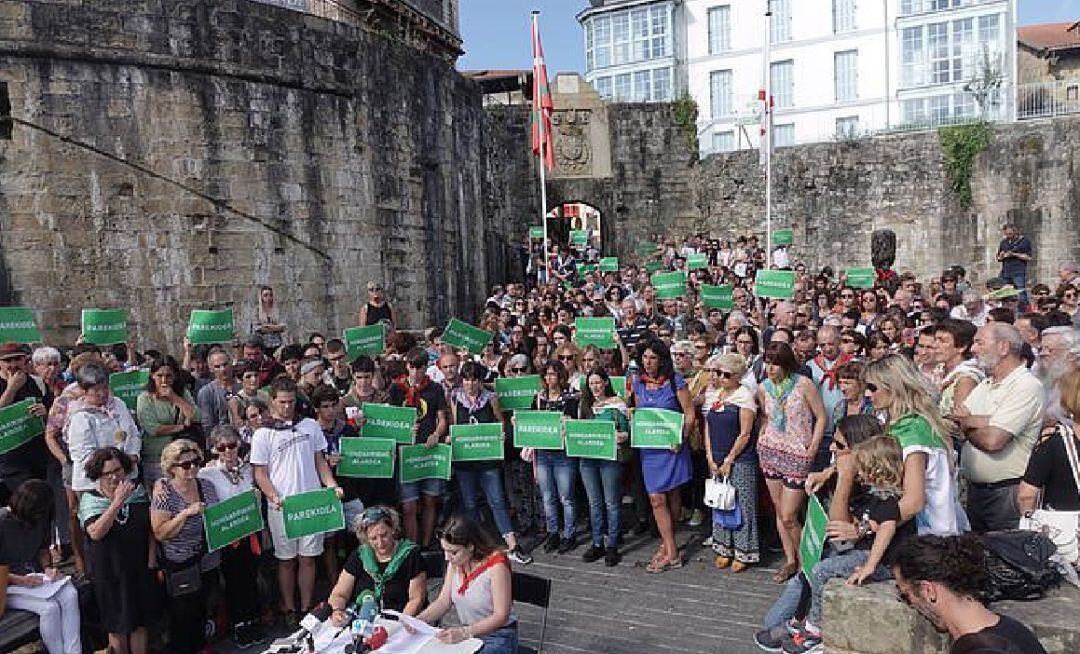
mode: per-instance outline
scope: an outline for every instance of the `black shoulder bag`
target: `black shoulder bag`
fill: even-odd
[[[183,562],[177,563],[171,562],[165,557],[163,551],[161,557],[164,563],[166,593],[171,598],[181,598],[199,592],[202,586],[202,578],[201,561],[207,551],[206,538],[200,538],[199,544],[194,554]],[[196,484],[200,502],[205,503],[200,480],[196,479]]]

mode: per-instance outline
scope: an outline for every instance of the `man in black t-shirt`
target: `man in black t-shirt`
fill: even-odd
[[[389,403],[396,406],[411,406],[417,409],[417,422],[413,444],[424,444],[430,448],[447,440],[449,425],[446,397],[441,385],[432,381],[426,373],[429,363],[427,352],[421,348],[415,348],[406,355],[407,377],[392,384],[388,392]],[[400,497],[402,505],[403,523],[407,537],[425,548],[431,542],[438,513],[438,500],[446,494],[446,481],[441,479],[426,479],[419,482],[400,483]],[[418,503],[422,504],[420,512],[420,524],[418,528]]]
[[[948,632],[954,639],[949,654],[1048,654],[1033,633],[1017,620],[990,611],[976,597],[986,578],[983,544],[971,533],[960,536],[941,537],[928,535],[909,541],[898,548],[893,565],[896,587],[902,599],[930,622],[940,632]]]

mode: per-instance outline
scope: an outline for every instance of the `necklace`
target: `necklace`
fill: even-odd
[[[125,525],[129,518],[130,506],[126,502],[118,514],[114,519],[114,522],[121,525]]]
[[[234,486],[239,485],[242,478],[239,465],[237,468],[231,468],[222,466],[221,470],[229,482]]]

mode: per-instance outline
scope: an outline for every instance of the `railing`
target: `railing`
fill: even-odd
[[[1017,118],[1023,119],[1046,118],[1080,113],[1080,79],[1023,84],[1018,87],[1016,96]]]

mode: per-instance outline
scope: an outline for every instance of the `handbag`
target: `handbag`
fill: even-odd
[[[740,505],[736,503],[731,510],[713,510],[713,523],[717,526],[732,531],[738,531],[743,525],[743,517]]]
[[[1053,542],[1062,558],[1067,562],[1073,564],[1080,563],[1080,511],[1060,511],[1041,508],[1032,512],[1030,516],[1021,517],[1019,527],[1021,529],[1041,532]],[[1076,439],[1074,431],[1065,425],[1060,425],[1059,430],[1076,487],[1080,491],[1080,456],[1078,456]],[[1041,490],[1039,505],[1042,506]]]
[[[177,563],[170,562],[161,552],[161,559],[163,563],[166,593],[171,598],[179,598],[198,593],[202,588],[202,578],[201,561],[207,550],[205,538],[201,538],[195,553],[183,562]],[[205,502],[200,482],[196,481],[200,501]]]
[[[720,478],[715,476],[705,480],[705,486],[704,501],[705,505],[713,509],[723,511],[730,511],[736,504],[736,489],[730,482],[729,477]]]

